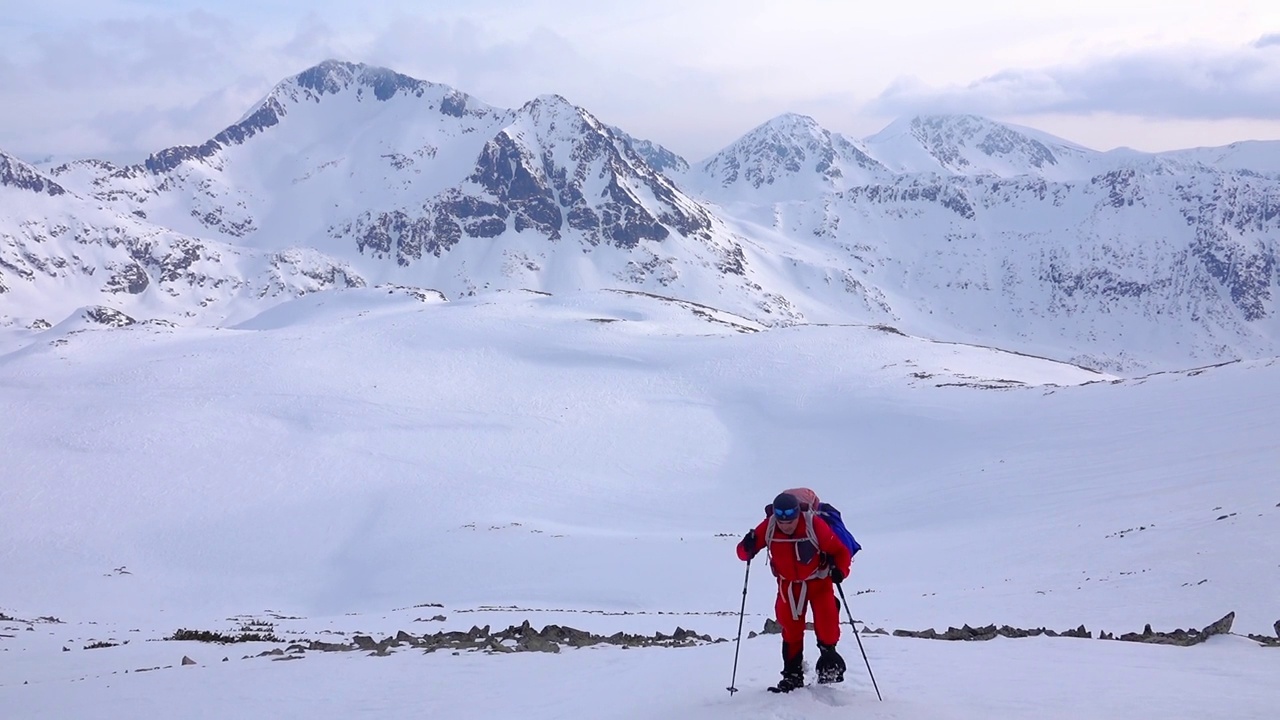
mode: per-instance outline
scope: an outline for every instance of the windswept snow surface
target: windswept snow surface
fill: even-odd
[[[312,293],[231,328],[183,328],[144,323],[108,330],[67,323],[39,332],[0,327],[0,615],[0,718],[232,717],[951,718],[1269,718],[1280,704],[1280,650],[1228,635],[1190,649],[1062,637],[958,643],[878,636],[863,639],[885,701],[877,702],[856,644],[845,635],[848,683],[780,697],[763,692],[780,667],[777,635],[742,640],[736,696],[727,694],[735,644],[623,650],[609,645],[550,654],[309,653],[292,663],[251,656],[275,646],[157,642],[180,628],[234,631],[238,618],[271,618],[287,637],[320,640],[552,622],[604,634],[685,629],[733,639],[745,573],[732,548],[778,490],[806,484],[839,507],[864,547],[844,588],[857,620],[891,630],[969,624],[1121,632],[1201,627],[1235,610],[1235,632],[1269,634],[1280,613],[1280,449],[1274,422],[1280,398],[1280,360],[1263,360],[1125,380],[1034,357],[905,336],[883,327],[807,325],[770,329],[718,310],[638,293],[496,293],[448,303],[430,293],[383,288]],[[772,613],[774,584],[760,561],[751,570],[745,628],[756,631]],[[88,651],[91,642],[130,643]]]

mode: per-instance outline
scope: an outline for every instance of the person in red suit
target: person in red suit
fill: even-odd
[[[816,497],[805,503],[791,490],[778,495],[768,510],[769,514],[756,528],[747,532],[737,547],[738,558],[748,562],[761,550],[768,549],[769,566],[779,585],[775,606],[776,619],[781,627],[783,661],[782,680],[771,691],[788,692],[804,685],[803,649],[806,626],[806,606],[812,607],[814,628],[820,653],[816,667],[819,684],[843,681],[845,662],[836,650],[840,635],[839,608],[833,586],[848,576],[854,553],[835,534],[824,520],[811,510]]]

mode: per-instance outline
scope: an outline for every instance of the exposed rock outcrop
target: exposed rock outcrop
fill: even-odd
[[[998,627],[991,625],[975,628],[965,625],[960,628],[951,627],[942,633],[931,628],[919,631],[895,630],[893,636],[958,641],[974,641],[989,640],[997,637],[1018,638],[1042,636],[1059,637],[1092,638],[1093,634],[1082,624],[1077,629],[1058,632],[1047,628],[1022,629],[1005,625]],[[1117,637],[1107,632],[1099,632],[1099,639],[1187,646],[1203,643],[1212,636],[1230,633],[1236,614],[1232,612],[1215,622],[1199,630],[1189,630],[1177,629],[1171,632],[1155,632],[1148,623],[1141,633],[1126,633]],[[1276,639],[1251,635],[1251,639],[1264,644],[1280,644],[1280,637]],[[1276,632],[1280,636],[1280,621]]]
[[[477,651],[499,653],[522,652],[538,652],[559,653],[563,647],[578,648],[599,645],[613,645],[621,647],[687,647],[696,645],[725,642],[724,638],[719,638],[678,627],[670,635],[660,632],[650,635],[639,635],[620,632],[605,636],[566,626],[550,624],[539,630],[526,621],[518,626],[513,625],[494,633],[489,626],[473,627],[468,631],[454,631],[417,635],[403,631],[378,641],[368,635],[354,635],[350,644],[310,641],[305,647],[311,651],[336,652],[360,650],[378,656],[390,654],[394,649],[406,647],[430,652],[441,651]]]

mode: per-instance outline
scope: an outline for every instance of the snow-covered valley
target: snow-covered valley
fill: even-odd
[[[0,707],[5,717],[422,717],[755,717],[1010,718],[1269,717],[1277,704],[1280,651],[1246,638],[1273,636],[1280,613],[1280,503],[1274,409],[1280,399],[1280,360],[1264,359],[1128,379],[996,349],[917,338],[873,325],[767,327],[720,310],[634,292],[495,292],[448,302],[428,293],[368,288],[310,293],[228,327],[59,325],[37,335],[18,327],[0,328],[0,444],[4,449],[0,536]],[[862,641],[885,701],[878,701],[851,636],[840,645],[851,666],[846,684],[779,698],[763,692],[779,668],[777,635],[743,637],[735,697],[728,694],[745,570],[732,548],[780,488],[809,485],[839,507],[864,548],[843,588],[858,626],[889,631],[988,625],[1073,630],[1084,624],[1092,638],[1036,637],[964,643],[869,634]],[[671,634],[678,626],[712,639],[689,647],[560,646],[559,652],[425,651],[406,642],[387,651],[259,653],[276,648],[453,631],[519,626],[526,620],[598,633]],[[1234,632],[1188,648],[1098,639],[1100,635],[1203,627],[1234,611]],[[772,612],[774,584],[758,562],[750,573],[745,629],[758,632]],[[225,645],[164,639],[183,629],[233,634],[248,627],[275,633],[282,641]]]

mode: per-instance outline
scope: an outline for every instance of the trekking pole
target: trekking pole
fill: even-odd
[[[879,700],[884,701],[879,690],[866,653],[862,643],[851,613],[850,607],[846,599],[841,585],[837,583],[836,587],[840,595],[841,600],[848,615],[852,629],[867,667],[869,675],[871,679]]]
[[[731,696],[739,690],[736,687],[736,674],[745,610],[745,606],[751,561],[748,559],[744,581],[744,586],[742,596],[742,606],[740,610],[740,616],[739,625],[736,642],[733,674],[730,685],[727,689]]]

